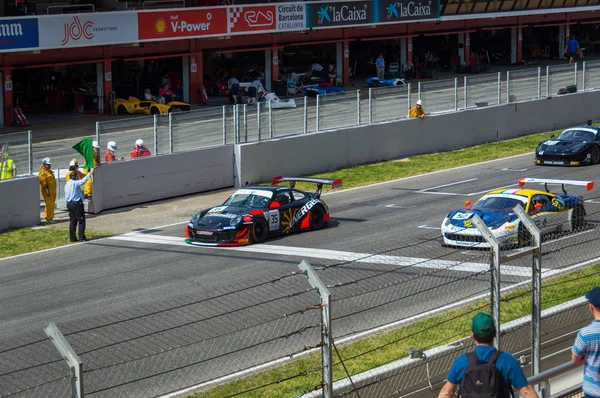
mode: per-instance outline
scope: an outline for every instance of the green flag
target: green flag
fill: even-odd
[[[84,138],[84,139],[72,147],[74,149],[84,157],[86,163],[81,167],[84,169],[90,169],[94,167],[94,158],[92,142],[93,142],[93,137]]]

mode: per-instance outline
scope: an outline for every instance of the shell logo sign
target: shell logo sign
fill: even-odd
[[[164,34],[166,30],[166,25],[167,27],[165,20],[162,18],[158,18],[155,23],[155,27],[156,33],[160,34]]]
[[[217,8],[206,7],[201,9],[188,10],[184,11],[164,11],[138,12],[138,26],[139,40],[149,40],[157,38],[166,39],[173,39],[185,37],[217,36],[227,34],[227,10],[225,7]]]

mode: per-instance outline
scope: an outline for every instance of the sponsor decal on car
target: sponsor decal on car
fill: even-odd
[[[308,202],[301,208],[299,210],[290,221],[289,224],[289,230],[308,213],[310,209],[316,205],[320,201],[313,199]]]
[[[213,235],[213,232],[211,231],[197,231],[196,234],[199,235]]]

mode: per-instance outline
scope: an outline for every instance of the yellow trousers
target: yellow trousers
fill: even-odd
[[[88,197],[92,197],[92,183],[93,175],[92,177],[88,179],[84,185],[84,187],[83,191],[85,196]],[[85,175],[89,174],[90,170],[88,169],[89,170],[85,170]]]
[[[49,190],[49,194],[47,194],[45,189],[41,187],[41,194],[44,199],[45,203],[44,218],[45,220],[49,221],[53,220],[54,216],[55,205],[56,195],[56,190]]]

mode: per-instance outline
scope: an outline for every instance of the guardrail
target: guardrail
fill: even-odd
[[[268,102],[230,106],[219,106],[187,112],[172,113],[167,116],[147,116],[97,123],[96,135],[98,140],[105,143],[111,140],[132,143],[139,137],[154,145],[153,154],[166,154],[212,146],[260,141],[295,134],[305,134],[406,118],[410,108],[419,98],[423,103],[423,109],[429,114],[452,112],[464,109],[492,106],[505,103],[525,101],[580,91],[600,89],[600,61],[587,61],[582,64],[561,65],[476,75],[468,75],[461,78],[422,82],[391,87],[381,87],[350,91],[340,94],[319,95],[314,98],[296,99],[296,106],[292,108],[281,108],[282,103]]]

